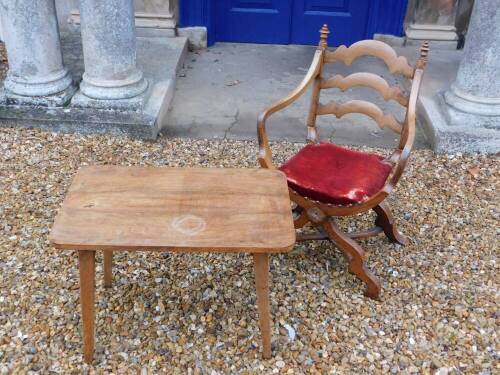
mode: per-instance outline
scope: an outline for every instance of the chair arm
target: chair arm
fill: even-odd
[[[324,50],[316,50],[313,61],[306,75],[300,84],[287,96],[274,103],[263,111],[259,116],[257,126],[257,130],[259,145],[259,150],[258,157],[261,167],[265,168],[274,169],[276,168],[272,162],[272,155],[266,130],[266,121],[271,115],[287,107],[301,97],[320,72],[323,59]]]
[[[403,173],[408,161],[411,152],[411,148],[409,147],[405,147],[402,151],[399,159],[396,165],[395,170],[389,182],[389,184],[393,187],[395,187]]]
[[[418,96],[424,72],[423,69],[416,68],[414,76],[409,101],[405,130],[401,136],[400,147],[401,152],[397,161],[395,170],[389,183],[394,187],[395,187],[403,173],[408,162],[415,138],[416,133],[416,109]]]

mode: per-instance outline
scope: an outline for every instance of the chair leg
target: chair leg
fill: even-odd
[[[366,266],[364,262],[364,250],[353,240],[340,230],[340,228],[332,221],[324,221],[323,227],[332,241],[340,248],[347,258],[349,262],[349,271],[358,277],[361,281],[365,283],[367,287],[364,295],[373,299],[378,299],[380,295],[381,287],[379,280]]]
[[[302,209],[301,211],[294,211],[294,225],[295,229],[299,229],[305,226],[309,221],[309,219],[305,210]]]
[[[408,239],[399,232],[394,221],[394,219],[388,204],[384,202],[382,202],[372,209],[376,212],[377,216],[375,223],[376,225],[382,228],[385,234],[391,242],[400,244],[404,246],[408,244]]]

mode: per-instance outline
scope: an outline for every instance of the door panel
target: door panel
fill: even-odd
[[[216,0],[216,39],[219,41],[288,44],[290,40],[291,14],[291,4],[292,0]]]
[[[330,45],[337,46],[341,44],[345,44],[349,45],[366,37],[366,29],[370,4],[370,0],[293,0],[291,35],[291,43],[296,44],[317,44],[319,37],[319,30],[323,24],[327,24],[331,32],[329,40]]]

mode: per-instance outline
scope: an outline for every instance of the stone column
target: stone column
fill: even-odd
[[[133,0],[80,0],[81,26],[85,71],[80,87],[82,93],[89,98],[108,101],[133,98],[144,92],[147,87],[147,81],[143,78],[143,74],[136,66],[136,36],[134,20],[134,11]]]
[[[74,91],[71,75],[63,65],[62,55],[54,0],[0,0],[0,14],[4,39],[9,60],[9,69],[7,77],[4,83],[7,99],[18,104],[62,105],[69,99]]]
[[[0,18],[0,41],[3,41],[3,34],[2,27],[1,16]]]
[[[483,116],[500,116],[500,12],[498,0],[476,0],[473,9],[465,46],[464,55],[459,67],[456,80],[445,94],[445,102],[458,111]],[[498,117],[494,120],[489,118],[488,123],[500,128],[500,118]],[[479,125],[483,121],[475,121]],[[460,113],[455,113],[456,118]]]

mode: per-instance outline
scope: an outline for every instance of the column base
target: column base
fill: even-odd
[[[64,69],[44,78],[42,80],[38,79],[26,80],[21,80],[12,76],[9,71],[4,83],[5,88],[9,94],[15,96],[40,97],[54,95],[62,92],[69,88],[73,83],[71,75],[67,69]]]
[[[52,95],[42,96],[27,96],[17,95],[5,89],[0,89],[0,104],[10,105],[25,106],[57,107],[61,107],[69,103],[71,99],[77,90],[75,85],[72,82],[67,88],[62,91]]]
[[[114,110],[119,110],[136,111],[144,108],[150,95],[150,91],[148,88],[148,81],[144,78],[143,83],[144,88],[140,94],[131,98],[119,99],[97,99],[87,96],[81,88],[74,96],[71,101],[71,105],[77,108],[90,108]]]
[[[444,94],[442,92],[431,97],[427,96],[422,96],[419,100],[418,110],[419,118],[427,137],[435,151],[439,153],[456,153],[460,152],[471,153],[477,152],[486,153],[496,153],[500,151],[500,116],[485,116],[462,112],[447,104]]]
[[[495,153],[500,151],[500,116],[483,116],[475,114],[466,113],[451,106],[445,101],[444,95],[450,88],[455,80],[460,63],[463,57],[463,51],[440,50],[436,49],[433,53],[427,66],[417,105],[417,115],[419,128],[423,130],[434,151],[441,153]]]
[[[145,80],[141,71],[137,70],[124,80],[118,81],[93,80],[84,73],[80,85],[80,90],[82,94],[92,99],[103,100],[117,100],[130,99],[138,96],[144,93],[148,86],[147,80]]]
[[[444,93],[444,99],[446,103],[460,113],[465,113],[484,116],[500,116],[500,98],[486,98],[470,95],[459,88],[453,83],[450,89]]]

